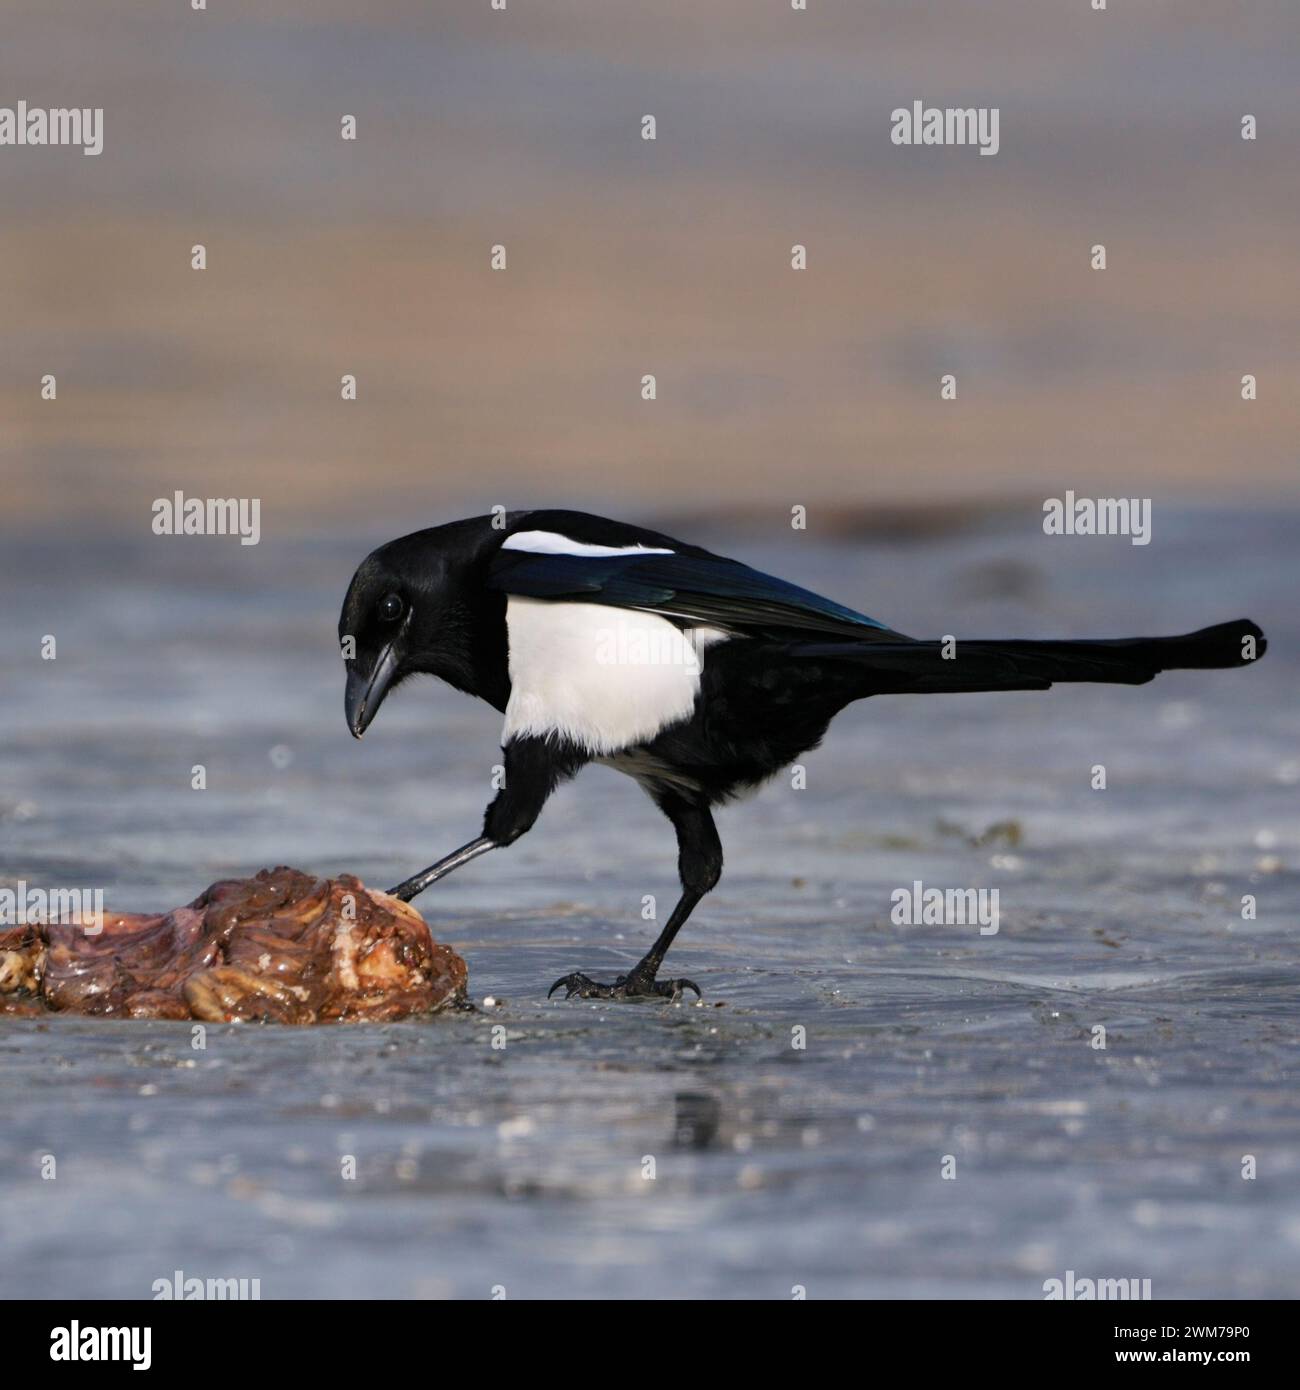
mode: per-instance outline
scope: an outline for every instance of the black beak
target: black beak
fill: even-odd
[[[353,669],[348,670],[345,694],[345,712],[349,730],[359,740],[375,716],[396,673],[398,662],[391,643],[382,650],[371,672],[367,675]]]

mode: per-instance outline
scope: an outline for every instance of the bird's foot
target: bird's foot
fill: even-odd
[[[698,998],[703,996],[697,984],[687,979],[658,980],[652,972],[636,968],[628,975],[620,976],[611,984],[597,982],[580,973],[572,973],[556,981],[548,992],[548,999],[562,987],[566,989],[565,999],[574,997],[623,1001],[655,998],[678,999],[686,989],[694,990]]]

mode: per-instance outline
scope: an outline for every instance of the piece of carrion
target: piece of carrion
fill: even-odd
[[[161,915],[104,915],[102,930],[94,935],[76,922],[0,928],[0,1014],[35,1015],[56,1012],[105,1017],[301,1024],[392,1019],[431,1013],[464,1000],[468,967],[451,948],[434,942],[424,921],[412,907],[347,875],[324,880],[285,866],[249,878],[216,882],[189,905]]]

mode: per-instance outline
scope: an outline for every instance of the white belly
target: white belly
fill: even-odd
[[[511,596],[506,607],[512,692],[506,709],[503,743],[517,736],[559,734],[595,754],[611,754],[643,742],[692,713],[700,686],[703,648],[727,635],[714,629],[700,628],[684,631],[657,614],[587,603],[560,602]]]

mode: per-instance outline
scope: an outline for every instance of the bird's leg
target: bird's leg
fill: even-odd
[[[504,783],[485,813],[484,834],[389,891],[391,895],[405,901],[411,900],[440,878],[492,849],[509,845],[530,829],[554,788],[581,767],[588,757],[569,745],[550,740],[526,737],[513,739],[504,747]]]
[[[483,835],[470,842],[388,891],[390,895],[408,903],[433,883],[453,870],[486,852],[498,847],[496,842]]]
[[[701,992],[697,984],[688,979],[658,980],[657,971],[675,935],[703,894],[687,892],[683,894],[664,929],[650,950],[627,975],[617,977],[612,984],[600,983],[577,971],[556,981],[548,993],[548,998],[562,987],[566,990],[565,997],[617,999],[654,998],[677,998],[685,989],[692,989],[700,998]]]
[[[600,983],[577,971],[556,981],[548,993],[548,998],[563,987],[567,997],[600,998],[605,999],[676,998],[689,988],[700,998],[700,987],[688,979],[658,980],[657,972],[674,938],[698,902],[718,881],[722,864],[721,845],[709,810],[675,792],[655,797],[659,805],[674,823],[679,840],[679,871],[684,891],[664,928],[648,952],[627,975],[617,977],[612,984]]]

